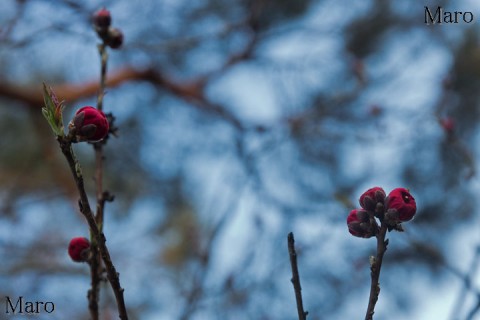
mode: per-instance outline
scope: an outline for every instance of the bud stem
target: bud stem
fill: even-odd
[[[369,300],[368,306],[365,318],[365,320],[373,320],[374,309],[379,296],[380,290],[379,280],[383,257],[387,249],[388,242],[385,238],[388,227],[386,223],[382,222],[379,232],[376,236],[377,240],[377,252],[375,257],[371,257],[371,276],[371,284]]]
[[[92,262],[90,266],[91,280],[91,287],[88,292],[89,308],[93,320],[98,319],[99,315],[98,309],[99,293],[102,275],[102,262],[99,249],[97,243],[92,241],[92,251],[93,255]],[[95,158],[95,172],[94,176],[96,192],[96,197],[97,201],[95,219],[100,232],[103,232],[104,208],[105,203],[103,185],[103,162],[104,158],[103,151],[103,144],[105,141],[94,144]],[[98,45],[98,50],[101,60],[100,87],[97,99],[97,109],[102,111],[103,107],[103,98],[105,93],[106,83],[106,78],[108,59],[108,54],[105,43],[103,42]]]
[[[64,137],[57,137],[61,149],[68,163],[80,195],[80,209],[88,224],[93,238],[98,246],[98,250],[105,266],[108,280],[110,283],[117,301],[117,305],[120,319],[124,320],[128,320],[123,294],[124,289],[120,285],[119,275],[111,259],[106,243],[106,239],[104,233],[99,228],[90,206],[84,185],[84,180],[81,171],[77,171],[78,166],[78,162],[73,151],[70,141]]]
[[[97,102],[97,109],[101,111],[102,111],[103,107],[103,99],[105,91],[106,85],[106,77],[107,69],[108,57],[108,53],[106,49],[106,45],[103,41],[102,43],[98,45],[98,51],[100,55],[101,61],[101,66],[100,87],[100,91],[98,95]]]

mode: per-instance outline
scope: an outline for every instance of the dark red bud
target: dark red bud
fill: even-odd
[[[455,124],[452,118],[448,117],[438,120],[440,121],[440,124],[446,133],[449,134],[453,133],[453,132],[455,128]]]
[[[374,236],[375,232],[375,228],[370,222],[368,212],[362,209],[353,209],[349,214],[347,218],[347,224],[349,232],[356,237],[367,238]]]
[[[114,28],[109,28],[106,42],[108,46],[109,46],[113,49],[117,49],[122,46],[124,37],[122,32],[120,29]]]
[[[104,113],[93,107],[89,106],[86,106],[79,109],[70,123],[69,128],[72,134],[76,136],[77,141],[85,141],[94,142],[99,141],[106,137],[109,131],[109,124]]]
[[[357,209],[356,212],[357,217],[360,222],[369,222],[370,218],[370,216],[367,211],[366,211],[362,209]]]
[[[369,211],[375,211],[378,202],[383,203],[385,198],[385,193],[383,189],[379,187],[374,187],[369,189],[362,194],[359,199],[359,202],[362,207],[363,208]]]
[[[403,188],[396,188],[389,193],[388,197],[387,210],[387,214],[394,208],[397,212],[398,216],[396,217],[399,222],[403,222],[411,220],[414,216],[416,212],[416,201],[407,189]]]
[[[107,29],[111,24],[111,16],[109,11],[104,8],[103,8],[94,13],[92,20],[93,19],[94,26],[100,29]]]
[[[72,260],[76,262],[84,262],[88,260],[89,254],[90,244],[89,240],[84,237],[75,237],[77,238],[72,238],[69,244],[68,249],[68,253]]]

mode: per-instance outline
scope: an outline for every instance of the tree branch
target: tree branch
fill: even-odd
[[[106,239],[104,233],[100,230],[90,207],[87,195],[84,186],[84,182],[79,163],[78,162],[72,149],[72,145],[70,139],[67,137],[62,137],[58,136],[57,138],[62,152],[67,160],[80,196],[79,204],[81,213],[83,214],[88,224],[94,240],[96,241],[100,254],[105,265],[106,266],[107,278],[111,285],[116,299],[120,319],[124,320],[128,320],[123,294],[124,289],[120,286],[119,276],[111,259],[106,243]]]
[[[150,83],[188,102],[193,106],[205,112],[213,114],[229,122],[238,129],[242,130],[243,126],[236,116],[226,108],[209,100],[204,94],[205,79],[201,78],[186,82],[180,83],[161,73],[151,68],[139,70],[132,67],[126,67],[111,74],[106,82],[107,87],[116,87],[132,81],[142,81]],[[21,101],[32,107],[40,107],[43,103],[43,98],[40,90],[35,88],[16,85],[6,82],[0,80],[0,96]],[[96,95],[101,89],[97,82],[88,82],[81,84],[61,84],[55,86],[56,94],[63,99],[71,102],[88,97]]]
[[[297,263],[297,257],[294,245],[294,236],[291,231],[288,235],[288,248],[290,259],[292,272],[292,276],[291,281],[293,285],[295,293],[297,307],[298,315],[298,320],[307,320],[308,311],[304,311],[303,305],[303,301],[301,291],[301,287],[299,273]]]
[[[92,320],[96,320],[99,316],[98,311],[99,291],[99,287],[102,276],[102,265],[96,241],[92,241],[91,247],[92,259],[90,264],[91,284],[91,288],[88,293],[89,307]],[[104,158],[103,153],[103,142],[94,144],[95,156],[95,171],[96,197],[97,201],[95,219],[101,232],[103,229],[104,197],[103,196],[103,162]],[[108,55],[105,44],[101,42],[98,46],[101,62],[100,89],[98,93],[97,105],[97,109],[102,111],[103,105],[103,99],[105,90]]]
[[[379,278],[384,254],[387,250],[388,240],[389,239],[385,240],[386,233],[388,228],[385,222],[382,222],[379,232],[376,236],[377,240],[377,252],[376,257],[371,256],[371,262],[370,260],[371,270],[371,286],[370,291],[369,302],[365,318],[365,320],[372,320],[376,303],[380,292]]]
[[[468,271],[464,274],[460,271],[446,264],[445,267],[461,280],[464,284],[462,290],[460,291],[455,304],[451,312],[450,319],[458,319],[467,297],[467,294],[469,291],[474,294],[477,298],[477,304],[470,310],[469,315],[466,319],[473,319],[473,315],[480,310],[480,291],[473,286],[472,279],[474,279],[475,275],[480,264],[480,245],[477,245],[474,256],[470,264]]]
[[[141,81],[151,83],[188,102],[193,106],[204,111],[218,116],[229,122],[236,128],[240,130],[244,129],[243,125],[237,117],[225,107],[214,102],[205,96],[204,91],[205,85],[211,80],[217,76],[224,73],[233,66],[243,61],[250,60],[258,42],[258,34],[253,30],[249,40],[243,48],[233,53],[226,59],[224,64],[217,69],[193,79],[181,83],[164,74],[153,67],[142,69],[137,69],[130,66],[126,66],[116,71],[109,75],[108,79],[103,78],[103,82],[91,81],[79,84],[60,84],[55,86],[57,95],[63,99],[71,102],[88,97],[93,96],[100,92],[107,86],[113,88],[132,81]],[[38,88],[30,87],[23,85],[16,85],[9,82],[0,80],[0,96],[21,101],[32,107],[37,107],[43,105],[43,100],[41,92]],[[248,19],[240,24],[248,27],[249,20]],[[102,101],[99,94],[98,104],[100,111]],[[106,64],[102,66],[102,73],[106,74]]]

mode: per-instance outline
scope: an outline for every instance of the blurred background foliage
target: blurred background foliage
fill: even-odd
[[[396,187],[408,187],[418,202],[417,218],[405,226],[405,234],[392,233],[381,279],[382,290],[376,312],[377,319],[477,319],[480,315],[480,272],[475,265],[480,252],[478,197],[480,47],[478,24],[424,25],[424,5],[480,14],[480,5],[471,1],[404,1],[262,0],[144,1],[140,4],[130,1],[6,0],[0,6],[0,295],[55,302],[54,319],[87,319],[88,313],[86,295],[89,285],[88,267],[70,262],[65,251],[70,237],[88,235],[87,226],[77,208],[78,197],[66,163],[41,113],[41,82],[48,82],[66,103],[66,122],[80,105],[94,105],[100,70],[96,36],[89,21],[92,13],[104,5],[112,12],[113,25],[122,29],[126,37],[122,50],[110,51],[109,75],[117,81],[108,89],[103,108],[115,116],[120,135],[109,139],[106,151],[105,187],[115,196],[115,202],[107,204],[105,230],[114,263],[119,271],[131,319],[294,319],[296,312],[285,236],[291,231],[295,233],[305,305],[311,319],[361,319],[366,309],[369,284],[368,256],[374,253],[376,241],[352,238],[347,232],[346,217],[363,191],[373,186],[383,186],[387,192]],[[90,145],[75,145],[93,201],[93,153]],[[109,285],[105,284],[101,301],[103,319],[116,318],[116,309]]]

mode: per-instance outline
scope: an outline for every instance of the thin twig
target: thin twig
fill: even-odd
[[[371,267],[371,284],[369,300],[368,306],[365,318],[365,320],[372,320],[376,303],[380,292],[379,280],[383,257],[386,250],[387,250],[388,240],[385,240],[387,229],[386,223],[382,222],[379,232],[376,236],[377,240],[377,252],[375,257],[372,256],[370,261]]]
[[[99,320],[99,310],[98,306],[99,296],[99,285],[101,281],[101,259],[99,253],[97,242],[93,241],[94,237],[93,233],[90,234],[92,239],[90,248],[91,254],[90,266],[91,282],[91,287],[88,291],[87,297],[88,299],[88,305],[90,313],[92,320]]]
[[[98,320],[99,316],[98,310],[99,294],[99,288],[102,272],[102,265],[96,241],[92,238],[91,245],[91,249],[92,257],[90,265],[91,283],[91,288],[88,292],[89,308],[92,320]],[[103,162],[104,158],[103,153],[103,143],[94,143],[95,157],[95,170],[96,196],[97,204],[95,218],[100,231],[103,231],[103,218],[105,199],[104,200],[103,181]],[[108,55],[105,43],[98,44],[98,50],[100,55],[101,61],[100,90],[98,94],[97,105],[98,110],[102,111],[103,105],[103,99],[106,83],[106,73],[107,69]]]
[[[101,69],[100,86],[100,90],[98,94],[97,103],[97,109],[101,111],[102,111],[103,107],[103,98],[105,93],[106,83],[107,64],[108,62],[108,53],[106,49],[106,43],[102,43],[98,45],[98,51],[100,55],[101,61]]]
[[[301,291],[301,287],[299,274],[297,262],[297,256],[294,245],[294,236],[291,231],[288,235],[288,247],[291,265],[292,272],[292,276],[291,281],[293,285],[295,293],[297,307],[298,315],[298,320],[307,320],[308,311],[304,311],[303,302]]]
[[[84,182],[79,163],[76,159],[69,137],[65,137],[57,136],[62,152],[66,158],[75,181],[80,197],[79,203],[81,212],[87,221],[91,232],[98,246],[99,251],[106,268],[107,278],[110,283],[114,293],[116,300],[120,319],[124,320],[128,320],[123,294],[124,289],[120,286],[119,275],[111,259],[106,243],[106,239],[104,233],[99,228],[92,212],[84,186]]]
[[[223,213],[219,221],[214,225],[205,242],[205,246],[202,247],[198,253],[199,261],[199,266],[195,273],[192,281],[192,285],[189,291],[186,295],[185,301],[185,305],[181,314],[178,318],[180,320],[185,320],[190,319],[199,307],[205,294],[205,288],[206,280],[211,270],[212,254],[216,241],[227,224],[232,221],[232,215],[235,211],[234,208],[236,208],[241,198],[240,193],[236,192],[232,200],[228,203],[227,207],[223,209]]]
[[[480,296],[477,296],[477,302],[474,306],[470,311],[466,318],[466,320],[474,320],[474,316],[478,313],[480,312]]]
[[[464,274],[460,271],[450,266],[446,265],[447,269],[453,273],[456,276],[460,278],[464,285],[457,298],[457,300],[452,309],[449,319],[455,320],[460,319],[460,314],[466,300],[468,292],[472,293],[477,296],[477,304],[472,309],[466,319],[472,319],[476,312],[480,311],[480,291],[474,287],[473,281],[471,280],[475,278],[475,274],[480,264],[480,244],[475,249],[475,253],[473,258],[470,264],[468,271]]]

